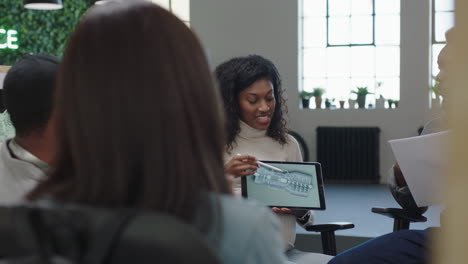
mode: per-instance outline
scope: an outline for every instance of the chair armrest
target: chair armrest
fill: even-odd
[[[422,215],[422,214],[412,211],[399,208],[379,208],[375,207],[371,209],[372,212],[387,216],[387,217],[394,218],[398,218],[410,221],[411,222],[426,222],[427,218]]]
[[[304,225],[305,230],[310,231],[316,232],[320,232],[321,234],[322,245],[323,253],[325,254],[334,256],[337,252],[336,250],[336,246],[335,231],[347,229],[354,228],[354,224],[349,222],[332,222],[334,223],[322,224],[308,224]]]
[[[354,224],[349,222],[331,222],[333,223],[321,224],[317,224],[305,225],[304,227],[307,231],[322,232],[333,231],[354,228]]]
[[[375,207],[371,209],[372,212],[386,216],[394,219],[394,224],[393,231],[397,231],[405,229],[409,229],[410,222],[426,222],[427,218],[423,216],[420,212],[416,212],[416,211],[398,208],[377,208]]]

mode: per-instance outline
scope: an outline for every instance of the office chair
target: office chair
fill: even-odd
[[[158,263],[201,263],[216,264],[221,263],[214,253],[195,229],[172,216],[160,213],[141,212],[127,209],[115,210],[101,209],[63,204],[58,205],[47,202],[40,204],[33,204],[10,207],[0,207],[0,262],[28,264],[33,263],[43,264],[47,263],[119,264],[137,263],[141,264]]]
[[[427,218],[422,215],[428,208],[420,208],[423,210],[418,211],[400,208],[386,208],[374,207],[370,210],[374,213],[380,214],[394,219],[393,232],[401,230],[409,229],[411,222],[426,222]]]
[[[307,225],[303,227],[308,231],[315,232],[320,232],[321,236],[322,246],[323,253],[329,255],[335,256],[337,254],[336,245],[335,231],[339,230],[343,230],[347,229],[354,228],[354,224],[347,222],[334,222],[332,223],[323,224]]]
[[[334,256],[337,254],[336,245],[335,231],[349,229],[354,228],[354,224],[347,222],[333,222],[335,223],[320,224],[308,225],[304,226],[304,229],[311,232],[319,232],[321,236],[322,246],[322,252],[325,254]],[[289,131],[288,133],[295,138],[298,142],[301,149],[301,154],[304,161],[309,161],[309,150],[305,141],[301,135],[297,132],[293,131]]]
[[[290,130],[288,133],[296,139],[299,145],[301,152],[302,157],[305,162],[309,161],[309,149],[303,137],[297,132]]]
[[[427,211],[428,207],[418,207],[411,193],[401,170],[397,164],[395,164],[392,169],[392,176],[388,179],[390,179],[390,183],[389,188],[391,193],[395,200],[402,208],[383,208],[375,207],[371,209],[372,212],[386,216],[394,219],[393,231],[397,231],[407,229],[409,229],[411,222],[426,222],[427,218],[422,215]]]

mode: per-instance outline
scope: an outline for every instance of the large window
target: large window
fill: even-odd
[[[432,0],[432,40],[432,76],[435,76],[439,73],[437,59],[440,52],[446,43],[445,34],[448,30],[454,26],[454,0]],[[436,94],[432,92],[431,98],[436,100]],[[435,81],[433,78],[432,83],[434,87]]]
[[[151,1],[158,4],[167,9],[176,15],[183,21],[188,25],[190,25],[190,0],[149,0]]]
[[[400,0],[302,0],[300,8],[300,21],[302,36],[300,52],[301,64],[301,78],[302,90],[311,92],[318,87],[325,89],[323,101],[327,98],[336,104],[340,101],[345,101],[345,108],[348,107],[348,99],[356,99],[356,94],[350,93],[360,87],[365,87],[374,94],[367,96],[366,103],[366,108],[375,106],[375,99],[382,95],[385,99],[399,100],[400,72]]]

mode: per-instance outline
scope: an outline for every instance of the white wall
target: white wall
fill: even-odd
[[[253,54],[259,54],[272,60],[277,66],[283,78],[283,85],[287,92],[291,128],[301,134],[307,142],[313,161],[316,155],[316,126],[377,126],[381,128],[380,161],[381,173],[384,182],[387,171],[394,159],[387,141],[391,139],[415,136],[418,128],[431,118],[428,103],[428,81],[430,74],[429,42],[430,36],[430,26],[429,22],[430,6],[429,0],[413,0],[401,1],[401,80],[400,105],[398,109],[390,110],[299,110],[298,87],[299,83],[298,56],[298,0],[191,0],[191,25],[207,49],[212,67],[232,57]]]

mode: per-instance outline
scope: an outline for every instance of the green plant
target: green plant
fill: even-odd
[[[95,1],[89,0],[63,0],[64,9],[47,11],[25,9],[21,0],[2,0],[0,3],[0,29],[9,29],[17,31],[18,45],[18,49],[0,49],[0,65],[11,65],[15,63],[17,59],[28,53],[44,53],[57,56],[61,56],[70,33],[74,28],[77,22],[88,8]],[[2,44],[5,40],[0,38]]]
[[[312,92],[302,91],[301,91],[299,95],[300,98],[305,100],[309,100],[313,95],[313,93]]]
[[[429,88],[429,90],[434,94],[435,98],[439,98],[441,96],[439,87],[439,83],[435,77],[431,77],[433,78],[433,86],[432,84]]]
[[[324,89],[320,87],[315,87],[317,88],[314,88],[312,93],[314,97],[320,97],[325,93],[325,89]]]
[[[367,87],[356,87],[356,90],[350,92],[355,94],[359,95],[357,96],[361,95],[374,94],[370,92],[369,92]]]

